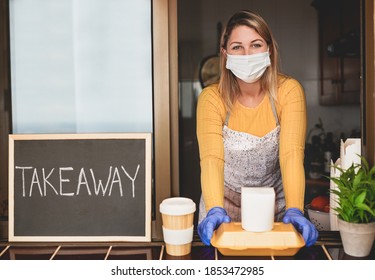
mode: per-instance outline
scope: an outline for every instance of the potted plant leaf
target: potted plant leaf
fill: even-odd
[[[329,177],[337,187],[336,189],[331,189],[331,193],[336,196],[338,206],[333,209],[338,214],[338,226],[343,244],[344,250],[346,254],[357,257],[365,257],[369,255],[374,241],[375,235],[375,166],[370,168],[368,163],[364,157],[361,157],[361,164],[352,164],[349,168],[345,170],[337,166],[333,166],[342,173],[337,177]]]

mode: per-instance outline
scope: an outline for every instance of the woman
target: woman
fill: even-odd
[[[219,83],[205,88],[199,96],[197,111],[197,134],[200,152],[202,193],[198,233],[204,244],[209,245],[214,230],[223,222],[240,221],[241,187],[273,187],[276,195],[275,206],[275,220],[293,224],[302,234],[308,247],[316,242],[318,233],[313,224],[305,218],[302,211],[304,200],[305,181],[303,163],[306,128],[306,110],[304,93],[300,84],[295,80],[279,73],[277,45],[265,21],[258,15],[250,11],[244,10],[234,14],[229,20],[221,37],[221,75]]]

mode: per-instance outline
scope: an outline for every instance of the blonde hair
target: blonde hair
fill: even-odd
[[[266,70],[260,80],[262,90],[266,91],[276,102],[277,97],[279,66],[278,62],[279,58],[278,53],[278,47],[268,26],[262,17],[251,11],[245,9],[234,14],[228,21],[221,37],[221,48],[226,50],[227,46],[228,40],[232,32],[236,27],[244,25],[254,29],[266,42],[269,48],[271,64]],[[221,73],[219,83],[219,92],[225,104],[227,110],[230,111],[234,102],[237,98],[240,92],[239,86],[235,77],[231,71],[226,68],[226,54],[225,56],[221,50],[220,55],[220,61]]]

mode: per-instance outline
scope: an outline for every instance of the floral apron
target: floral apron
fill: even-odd
[[[225,123],[223,127],[224,159],[224,208],[233,221],[241,221],[241,187],[272,187],[275,191],[275,221],[281,221],[285,210],[285,199],[282,182],[281,173],[279,162],[279,142],[280,126],[273,99],[270,98],[271,107],[276,121],[276,128],[261,138],[247,133],[235,131],[227,127],[230,114],[228,111]],[[199,223],[205,218],[206,214],[205,204],[201,195],[199,210]]]

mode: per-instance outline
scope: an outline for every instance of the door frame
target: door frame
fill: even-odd
[[[365,80],[362,90],[362,96],[361,105],[362,115],[361,119],[362,127],[362,148],[364,155],[372,166],[375,164],[375,94],[375,46],[374,42],[375,36],[375,12],[373,0],[361,0],[362,21],[363,25],[362,32],[364,39],[362,42],[362,49],[365,54],[362,58],[364,58],[362,62],[363,71],[362,76]]]
[[[155,152],[154,167],[155,203],[154,208],[155,218],[152,229],[153,240],[162,240],[162,226],[161,215],[159,211],[159,206],[163,199],[174,196],[179,196],[179,160],[178,105],[178,52],[177,19],[177,0],[153,0],[153,40],[154,98],[154,142]]]
[[[154,108],[154,194],[154,211],[155,215],[152,227],[152,236],[154,240],[162,240],[161,216],[158,208],[163,199],[179,195],[179,152],[178,113],[179,109],[178,90],[178,59],[177,0],[152,0],[153,48]],[[362,97],[362,127],[363,151],[370,164],[375,164],[375,43],[375,15],[374,4],[372,0],[362,0],[364,6],[363,19],[366,27],[364,31],[365,37],[363,48],[367,57],[363,63],[364,75],[365,80]],[[2,24],[4,29],[0,32],[1,39],[0,68],[0,95],[10,94],[10,84],[9,43],[8,24]],[[0,17],[4,23],[8,22],[7,12],[8,0],[0,0]],[[7,161],[8,142],[0,142],[1,159]],[[1,174],[7,174],[7,166],[1,166]],[[8,120],[1,119],[1,122],[8,122],[10,132],[11,114]],[[10,110],[5,103],[0,109]],[[0,189],[0,198],[4,191]],[[4,132],[6,139],[9,134]]]

